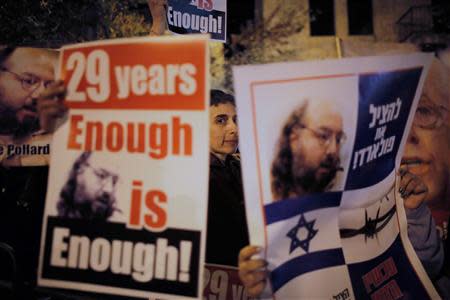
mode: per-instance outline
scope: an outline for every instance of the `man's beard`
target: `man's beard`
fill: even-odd
[[[40,129],[39,122],[39,118],[31,116],[26,116],[21,122],[17,117],[17,111],[13,110],[10,108],[0,104],[0,134],[7,135],[11,135],[15,138],[21,138],[30,135]],[[36,108],[33,106],[26,106],[22,108],[32,111],[36,111]]]
[[[94,219],[99,220],[107,220],[117,209],[115,206],[116,200],[114,196],[109,194],[105,193],[95,199],[84,200],[83,203],[76,204],[74,210],[78,210],[78,212],[81,218],[89,219],[94,220]]]
[[[305,166],[304,160],[304,156],[302,154],[298,154],[294,157],[292,166],[293,184],[294,193],[296,193],[299,186],[303,192],[310,193],[317,193],[324,192],[325,190],[335,178],[337,172],[341,170],[340,166],[340,161],[339,157],[334,157],[329,155],[322,160],[318,167],[311,167]],[[329,171],[319,174],[318,172],[319,168],[323,168]]]

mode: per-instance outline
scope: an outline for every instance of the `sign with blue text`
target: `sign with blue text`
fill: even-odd
[[[240,127],[241,151],[246,204],[251,244],[261,246],[270,272],[270,279],[262,298],[293,299],[397,299],[403,296],[434,300],[438,296],[418,258],[408,237],[404,203],[409,200],[400,196],[402,176],[398,172],[405,143],[431,59],[426,53],[402,56],[357,58],[314,62],[301,62],[235,67],[233,71]]]

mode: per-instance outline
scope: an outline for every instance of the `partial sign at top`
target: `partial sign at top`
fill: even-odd
[[[170,31],[177,34],[202,33],[209,33],[212,40],[226,42],[226,0],[168,0],[167,15],[167,22]]]

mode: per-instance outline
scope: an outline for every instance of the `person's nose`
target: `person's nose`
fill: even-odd
[[[408,144],[416,145],[419,144],[419,135],[417,134],[417,130],[416,126],[413,125],[411,128],[407,141],[407,145]]]
[[[238,133],[238,127],[235,121],[231,119],[230,120],[227,125],[227,129],[230,134],[237,135]]]
[[[41,93],[45,90],[45,85],[43,80],[41,81],[40,81],[38,86],[31,92],[30,97],[35,99],[39,97]]]
[[[113,178],[111,177],[107,177],[109,178],[106,178],[103,184],[103,190],[104,192],[109,194],[113,193],[114,189],[114,185]]]
[[[337,138],[333,136],[330,140],[328,145],[327,146],[327,154],[332,154],[334,155],[338,153],[340,145],[338,143],[336,139]]]

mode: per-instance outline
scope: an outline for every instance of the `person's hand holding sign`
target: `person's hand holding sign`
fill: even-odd
[[[63,81],[58,81],[53,83],[45,90],[42,93],[38,99],[37,104],[37,109],[39,117],[41,129],[48,133],[54,132],[56,128],[57,120],[63,118],[67,112],[68,108],[65,104],[64,99],[66,95],[66,89]]]
[[[166,28],[165,7],[166,5],[167,7],[167,0],[148,0],[148,4],[152,18],[152,26],[150,32],[150,36],[155,36],[162,35],[164,32]]]
[[[240,251],[239,258],[239,275],[240,279],[247,290],[248,295],[252,297],[259,297],[263,291],[266,285],[267,273],[266,267],[267,263],[265,260],[257,258],[251,258],[262,250],[258,247],[249,245],[245,247]],[[399,187],[400,196],[404,199],[404,206],[408,209],[414,209],[419,207],[423,203],[428,191],[427,187],[419,177],[409,172],[406,168],[402,167],[399,171],[398,175],[400,176]]]
[[[248,295],[251,297],[258,297],[263,291],[265,287],[266,283],[267,276],[267,272],[265,268],[267,264],[265,260],[257,258],[252,258],[253,255],[259,254],[261,250],[259,247],[250,245],[241,249],[239,256],[238,269],[239,267],[239,277],[241,281],[247,290]]]
[[[428,192],[428,189],[424,182],[417,176],[408,171],[407,167],[401,167],[399,170],[400,179],[399,188],[399,192],[404,201],[405,208],[410,209],[416,209],[422,204],[425,199]]]

